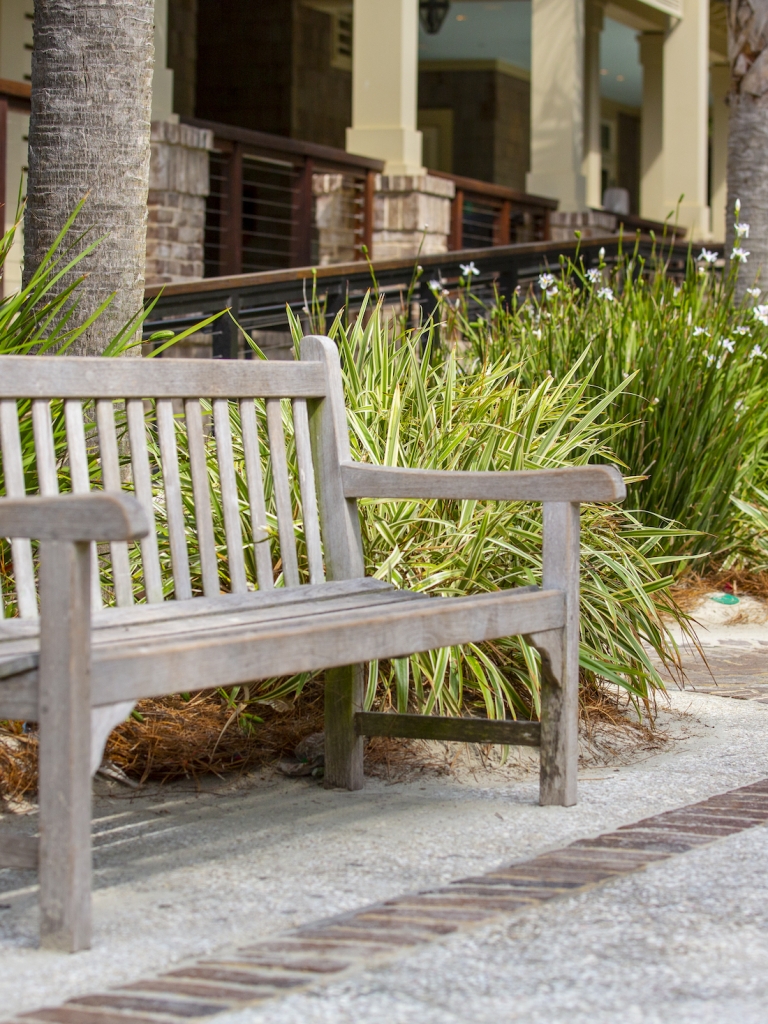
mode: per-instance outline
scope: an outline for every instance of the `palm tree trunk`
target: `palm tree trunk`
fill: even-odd
[[[77,223],[78,233],[89,228],[89,240],[108,234],[99,247],[77,269],[88,273],[74,319],[81,324],[114,291],[115,297],[107,312],[79,339],[78,354],[98,354],[143,303],[153,57],[154,0],[35,0],[32,66],[32,103],[29,137],[28,203],[25,220],[25,278],[39,263],[79,200],[89,196]]]
[[[750,254],[747,263],[741,263],[736,297],[741,298],[760,274],[762,287],[766,288],[768,271],[768,0],[730,0],[728,16],[728,42],[731,71],[731,88],[728,100],[729,104],[727,252],[738,246]],[[739,222],[749,225],[749,235],[739,235],[733,225],[736,200],[741,204]]]

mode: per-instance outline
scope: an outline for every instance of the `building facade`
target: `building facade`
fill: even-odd
[[[206,194],[215,186],[217,159],[212,132],[185,122],[202,120],[340,149],[384,162],[384,174],[377,180],[374,256],[406,254],[425,244],[435,252],[446,244],[452,183],[429,172],[458,175],[558,199],[564,232],[585,222],[607,201],[659,222],[675,210],[692,238],[721,240],[725,233],[728,74],[724,2],[715,0],[401,0],[156,0],[156,42],[147,272],[152,280],[182,280],[203,275]],[[0,79],[21,84],[30,80],[33,0],[0,0]],[[327,225],[317,252],[329,260],[350,256],[333,211],[344,208],[345,178],[319,174],[309,188]],[[6,136],[6,228],[12,223],[26,160],[27,117],[9,109]],[[5,276],[10,287],[19,283],[21,244],[18,240]]]

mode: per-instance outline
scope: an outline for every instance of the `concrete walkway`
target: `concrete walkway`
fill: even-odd
[[[240,783],[207,787],[198,795],[173,787],[131,800],[115,788],[97,798],[95,948],[71,958],[34,949],[37,915],[33,878],[20,872],[0,872],[0,1004],[4,1018],[163,971],[188,959],[226,951],[312,921],[531,856],[768,776],[768,706],[759,702],[677,691],[661,718],[680,736],[673,748],[623,767],[584,771],[577,808],[538,808],[535,775],[521,768],[452,778],[429,776],[392,784],[373,779],[362,794],[326,793],[312,781],[253,777]],[[438,1021],[756,1021],[768,1018],[768,936],[764,880],[768,834],[760,826],[592,891],[512,916],[508,920],[411,951],[389,965],[218,1020],[250,1022]],[[20,819],[5,820],[0,827],[18,829]]]

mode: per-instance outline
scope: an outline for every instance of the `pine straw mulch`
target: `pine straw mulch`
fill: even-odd
[[[688,610],[703,597],[712,592],[725,592],[768,600],[768,572],[715,568],[701,575],[690,570],[682,576],[671,591],[671,595],[684,610]]]
[[[290,757],[300,740],[323,729],[323,686],[320,680],[310,683],[296,700],[247,705],[249,713],[257,712],[263,723],[254,723],[237,715],[219,693],[209,691],[192,695],[188,701],[179,696],[139,702],[136,709],[142,720],[132,717],[115,729],[108,742],[104,757],[138,784],[214,775],[225,777],[276,764],[281,758]],[[581,759],[587,764],[622,763],[635,757],[638,751],[658,749],[666,740],[652,727],[652,707],[641,719],[627,701],[609,690],[592,686],[582,696]],[[500,766],[499,748],[476,747],[473,754],[465,744],[442,744],[383,738],[369,740],[365,754],[367,774],[395,780],[415,773],[448,774],[470,762],[477,767]],[[34,797],[37,784],[37,732],[23,732],[21,723],[2,723],[0,730],[0,806]]]

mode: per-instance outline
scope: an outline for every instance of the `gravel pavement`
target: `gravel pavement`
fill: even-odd
[[[518,768],[458,777],[415,776],[405,783],[371,779],[362,793],[326,792],[314,782],[256,775],[237,784],[206,786],[198,795],[175,786],[130,800],[122,789],[103,789],[96,801],[94,949],[71,957],[36,950],[37,909],[33,875],[0,871],[0,1006],[4,1017],[166,969],[181,961],[227,949],[381,899],[506,864],[768,776],[768,704],[676,691],[661,718],[681,737],[667,750],[618,768],[592,768],[581,773],[580,802],[576,808],[538,808],[536,775]],[[604,887],[416,951],[377,971],[237,1015],[238,1022],[401,1021],[568,1020],[768,1020],[768,932],[764,926],[766,829],[760,827]],[[25,819],[0,818],[0,829],[36,828],[34,814]]]

